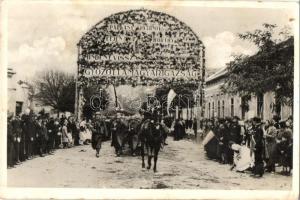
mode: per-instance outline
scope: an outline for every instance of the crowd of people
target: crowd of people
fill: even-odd
[[[279,116],[274,116],[273,119],[262,122],[260,118],[256,117],[242,122],[238,117],[226,118],[202,119],[198,127],[196,119],[189,120],[175,119],[172,117],[163,117],[159,120],[152,114],[147,117],[153,121],[158,120],[168,134],[173,135],[175,141],[185,138],[187,130],[193,130],[196,137],[201,137],[208,158],[216,160],[222,164],[231,164],[231,170],[235,169],[238,172],[251,171],[255,177],[262,177],[265,172],[275,173],[278,166],[282,167],[282,173],[286,175],[290,175],[292,168],[293,146],[293,120],[291,115],[286,121],[280,120]],[[56,149],[67,148],[80,145],[87,145],[91,143],[93,148],[96,149],[98,157],[101,143],[104,138],[108,139],[112,136],[109,128],[102,130],[105,127],[110,127],[110,120],[101,118],[101,114],[94,122],[84,119],[78,123],[73,116],[67,118],[63,115],[60,117],[50,117],[47,115],[37,115],[30,111],[26,111],[26,113],[19,116],[8,115],[7,128],[7,163],[9,168],[38,156],[42,157],[53,154]],[[95,131],[100,133],[105,136],[100,138],[100,142],[93,143],[93,138]],[[166,140],[167,136],[164,134],[164,144],[167,145]],[[147,119],[146,115],[143,119]]]
[[[293,119],[291,115],[287,120],[282,120],[277,116],[273,116],[273,119],[262,122],[260,118],[256,117],[246,121],[242,121],[237,117],[221,119],[204,119],[200,121],[201,134],[203,138],[203,143],[208,158],[216,160],[223,164],[232,164],[231,170],[235,169],[236,171],[243,172],[248,171],[252,172],[252,176],[258,177],[262,177],[265,172],[275,173],[277,167],[281,167],[281,173],[285,175],[290,175],[292,169],[293,145]]]
[[[91,121],[84,120],[78,123],[73,116],[66,118],[65,114],[60,117],[49,117],[49,115],[39,115],[35,114],[31,111],[27,110],[24,114],[15,116],[11,115],[8,115],[7,126],[7,164],[9,169],[27,160],[30,160],[39,156],[43,157],[47,155],[52,155],[56,149],[69,148],[80,145],[88,145],[91,141]]]

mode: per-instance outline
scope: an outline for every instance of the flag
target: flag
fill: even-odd
[[[168,115],[170,115],[169,110],[171,103],[175,97],[177,95],[173,89],[170,89],[170,90],[167,97],[167,111]]]
[[[215,136],[213,132],[214,131],[209,131],[205,137],[202,143],[203,147],[204,146]]]

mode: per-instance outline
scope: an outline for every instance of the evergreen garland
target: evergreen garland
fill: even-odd
[[[108,84],[130,84],[133,86],[139,85],[176,84],[181,84],[187,82],[196,84],[201,80],[202,76],[195,79],[170,78],[165,79],[154,77],[91,77],[87,78],[83,74],[84,69],[96,69],[101,66],[107,69],[123,69],[127,68],[131,69],[136,67],[152,69],[173,69],[186,70],[188,69],[199,70],[203,69],[200,65],[202,57],[201,58],[203,44],[189,27],[175,18],[166,14],[159,12],[142,9],[117,13],[106,18],[90,29],[81,39],[78,44],[80,51],[78,61],[79,68],[78,73],[78,80],[79,86],[84,86],[91,83]],[[138,58],[135,61],[129,60],[116,61],[112,60],[91,61],[86,58],[92,54],[99,56],[124,55],[133,55]],[[147,28],[152,25],[163,28],[163,31],[146,31],[140,29]],[[170,40],[174,42],[170,45],[160,42],[153,42],[154,38]],[[121,37],[122,42],[107,42],[106,39],[112,37]],[[111,29],[111,27],[116,27],[116,25],[124,26],[131,26],[133,29],[129,31],[122,28],[117,28]]]

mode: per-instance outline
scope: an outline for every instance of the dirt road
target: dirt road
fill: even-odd
[[[160,153],[158,160],[158,172],[154,173],[152,170],[142,169],[141,164],[141,158],[128,156],[116,157],[109,141],[104,143],[99,158],[95,158],[95,153],[91,146],[80,146],[68,149],[56,150],[55,155],[51,155],[44,157],[40,157],[27,161],[13,169],[8,169],[8,186],[14,186],[39,187],[82,187],[105,188],[174,188],[183,189],[187,188],[192,189],[275,189],[282,190],[291,188],[292,178],[276,174],[267,174],[262,178],[258,179],[250,177],[248,173],[238,173],[230,170],[230,165],[222,165],[205,157],[204,151],[201,145],[189,140],[173,141],[169,139],[168,144]]]

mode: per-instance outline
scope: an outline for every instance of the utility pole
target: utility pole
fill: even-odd
[[[78,92],[79,94],[78,87],[78,75],[80,67],[79,61],[77,67],[77,72],[75,76],[75,99],[74,112],[76,120],[80,119],[79,118],[78,111],[79,113],[79,99]],[[80,58],[80,46],[78,42],[77,46],[78,50],[78,61]]]

